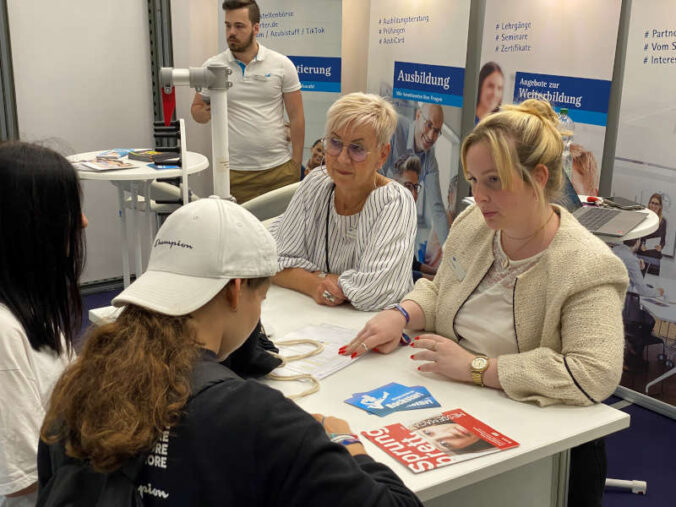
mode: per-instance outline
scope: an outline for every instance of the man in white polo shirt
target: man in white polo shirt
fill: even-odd
[[[299,181],[304,139],[305,124],[299,78],[295,66],[286,56],[264,47],[255,40],[259,30],[260,13],[258,5],[252,0],[226,0],[223,4],[225,15],[227,50],[207,60],[204,66],[214,63],[221,63],[230,67],[233,71],[229,78],[234,84],[228,91],[228,115],[229,149],[231,173],[231,192],[240,204],[276,188]],[[207,123],[211,118],[208,90],[196,93],[191,109],[192,116],[198,123]],[[288,115],[290,128],[291,154],[284,122],[284,107]]]

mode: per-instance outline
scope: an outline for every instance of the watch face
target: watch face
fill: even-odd
[[[477,357],[472,360],[471,365],[472,369],[477,370],[483,370],[488,366],[488,362],[487,358],[483,357]]]

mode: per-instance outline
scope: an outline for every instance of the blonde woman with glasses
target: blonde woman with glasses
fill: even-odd
[[[349,302],[359,310],[368,311],[379,310],[397,301],[412,288],[411,260],[416,230],[416,212],[413,197],[407,189],[379,173],[390,152],[389,141],[397,124],[397,116],[392,105],[379,96],[360,93],[353,93],[342,97],[328,110],[324,141],[325,165],[314,170],[307,176],[294,196],[287,210],[276,225],[274,233],[279,253],[279,273],[272,279],[275,284],[296,290],[312,297],[318,304],[334,306]]]

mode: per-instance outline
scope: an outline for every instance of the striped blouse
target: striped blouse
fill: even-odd
[[[364,311],[375,311],[397,302],[413,288],[411,265],[416,231],[416,212],[413,197],[407,189],[395,182],[376,188],[368,197],[361,211],[355,215],[343,216],[336,212],[334,200],[333,183],[323,166],[314,170],[304,179],[285,212],[271,229],[277,244],[280,270],[288,268],[299,268],[312,271],[327,271],[339,275],[339,285],[348,299],[356,309]],[[326,257],[326,222],[328,212],[328,265]]]

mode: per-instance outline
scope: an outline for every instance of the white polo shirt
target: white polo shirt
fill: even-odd
[[[259,43],[259,49],[255,58],[246,66],[234,57],[229,49],[207,60],[203,66],[215,63],[225,64],[233,70],[229,78],[234,84],[227,92],[230,166],[233,170],[247,171],[261,171],[281,165],[292,158],[284,127],[284,115],[283,94],[300,90],[301,86],[296,69],[290,59],[280,53],[266,48]],[[202,95],[209,96],[209,90],[203,90]]]

